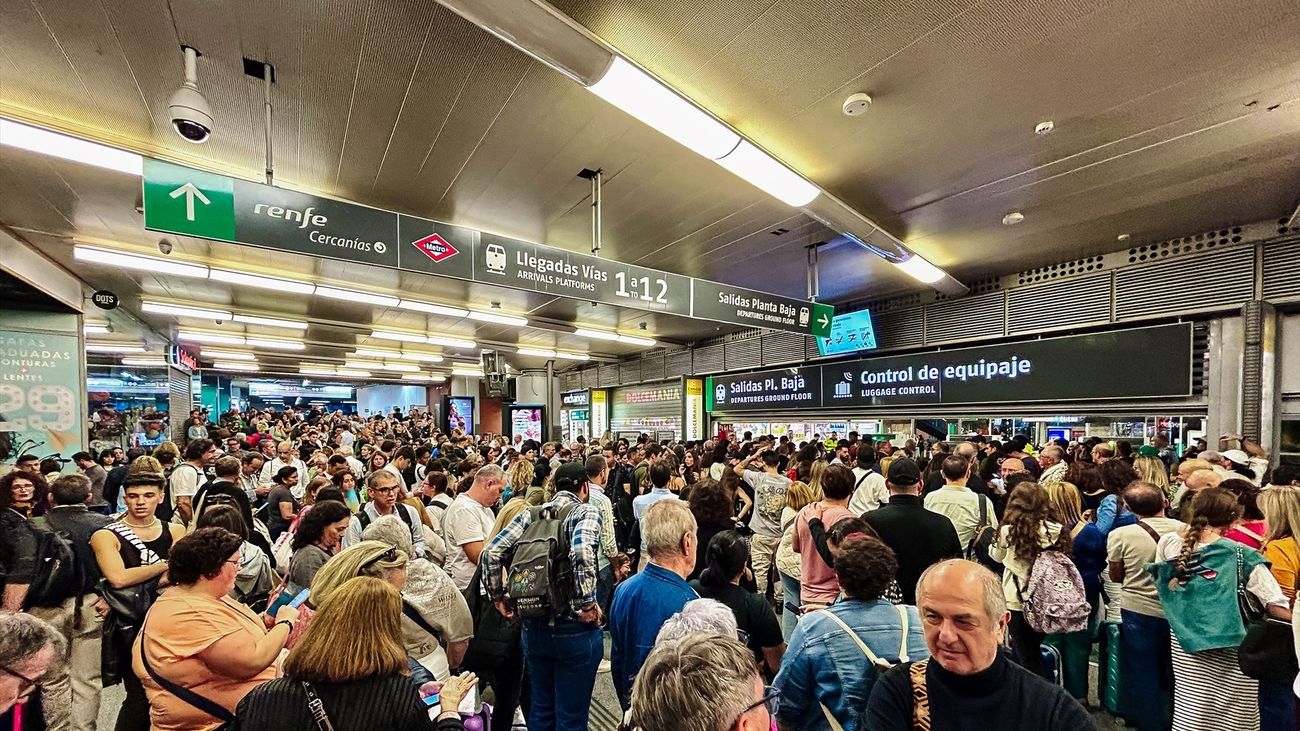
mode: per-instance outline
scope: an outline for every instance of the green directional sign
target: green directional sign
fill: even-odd
[[[143,189],[146,228],[223,241],[235,241],[234,182],[232,178],[146,158],[144,162]]]

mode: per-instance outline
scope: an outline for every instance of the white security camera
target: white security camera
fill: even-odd
[[[174,93],[169,101],[168,110],[172,125],[180,137],[188,142],[199,144],[206,142],[211,135],[214,125],[210,107],[207,101],[197,88],[197,61],[198,53],[193,47],[183,46],[185,70],[185,79],[182,86]]]
[[[167,239],[161,239],[158,243],[158,250],[164,255],[169,255],[173,250],[173,246]]]

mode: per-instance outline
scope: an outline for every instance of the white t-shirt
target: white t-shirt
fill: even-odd
[[[207,480],[200,470],[188,462],[183,462],[174,469],[169,479],[169,487],[171,503],[174,508],[178,497],[193,497],[199,489]]]
[[[853,469],[855,488],[848,504],[848,509],[856,515],[861,515],[889,502],[889,494],[885,478],[876,472],[856,466]]]
[[[494,513],[465,493],[457,496],[451,505],[442,516],[443,535],[447,550],[445,568],[460,590],[464,591],[469,585],[478,566],[469,559],[462,546],[478,541],[485,541],[495,521]]]

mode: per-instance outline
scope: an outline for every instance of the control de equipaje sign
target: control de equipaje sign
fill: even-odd
[[[637,309],[819,336],[829,335],[833,307],[669,273],[365,206],[219,175],[153,159],[145,159],[143,182],[146,229],[425,273]]]
[[[726,412],[787,409],[939,404],[971,404],[1169,397],[1187,397],[1192,391],[1192,325],[1183,323],[1170,325],[897,356],[891,356],[813,366],[710,377],[705,387],[709,410]]]

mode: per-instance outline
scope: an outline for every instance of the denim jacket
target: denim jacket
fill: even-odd
[[[781,689],[779,719],[794,728],[812,730],[830,729],[821,706],[830,710],[845,731],[854,731],[872,688],[880,673],[875,670],[859,646],[836,621],[819,611],[801,617],[794,632],[774,684]],[[850,627],[878,658],[892,663],[897,661],[901,642],[901,619],[897,607],[884,600],[863,601],[845,598],[823,611],[832,613]],[[928,657],[921,620],[915,606],[905,606],[908,618],[907,645],[909,661]]]

